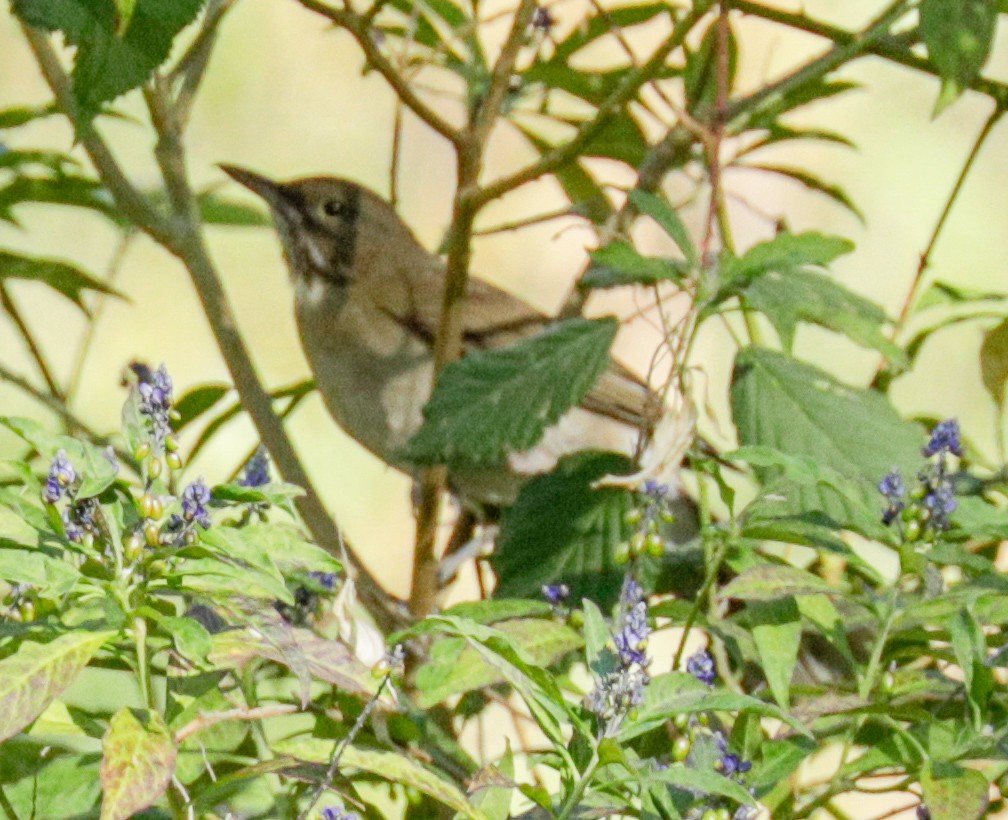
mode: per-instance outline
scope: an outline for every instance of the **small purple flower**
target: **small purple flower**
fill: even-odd
[[[893,468],[877,485],[879,492],[888,500],[888,506],[883,512],[882,518],[883,524],[887,526],[892,523],[905,507],[906,487],[901,474],[897,468]]]
[[[59,449],[52,463],[42,491],[43,500],[54,505],[62,497],[64,490],[72,484],[77,478],[76,471],[67,456],[65,450]]]
[[[651,630],[647,620],[647,603],[640,600],[632,609],[627,612],[622,628],[614,640],[622,663],[626,668],[636,663],[643,668],[648,665],[648,659],[646,654],[647,642]]]
[[[323,808],[319,816],[321,820],[359,820],[359,815],[354,812],[348,812],[341,806],[328,806]]]
[[[203,478],[198,478],[184,489],[181,496],[183,517],[188,523],[194,521],[205,528],[210,528],[211,522],[207,506],[211,499],[211,493]]]
[[[701,682],[712,687],[717,677],[714,659],[706,649],[702,649],[688,658],[686,668],[687,672],[692,675]]]
[[[541,592],[548,602],[554,607],[562,605],[570,596],[570,589],[568,585],[563,583],[559,584],[550,584],[541,586]]]
[[[331,591],[334,589],[338,579],[337,573],[316,571],[311,571],[308,576],[327,591]]]
[[[942,421],[933,430],[929,441],[922,451],[923,455],[929,457],[950,452],[957,456],[962,456],[963,452],[961,443],[960,430],[957,420],[953,418]]]
[[[724,734],[720,731],[716,731],[713,735],[716,744],[721,754],[721,758],[718,762],[718,768],[725,776],[730,777],[747,773],[751,769],[752,765],[751,761],[744,760],[737,754],[728,751],[728,741]]]
[[[931,813],[928,807],[924,803],[920,803],[916,808],[916,817],[920,820],[931,820]]]
[[[271,479],[269,469],[269,461],[267,453],[264,447],[260,446],[246,464],[243,478],[238,483],[242,486],[253,488],[263,486],[270,483]]]
[[[643,589],[640,585],[633,577],[628,575],[625,579],[620,598],[622,604],[627,608],[632,608],[642,601],[644,597]]]
[[[946,479],[938,482],[936,486],[930,487],[922,502],[923,506],[930,511],[932,524],[939,529],[944,529],[948,527],[950,514],[957,508],[958,504],[954,497],[954,490],[950,481]]]
[[[644,494],[654,501],[663,501],[669,498],[670,492],[670,488],[668,484],[662,483],[652,479],[646,480],[643,488]]]

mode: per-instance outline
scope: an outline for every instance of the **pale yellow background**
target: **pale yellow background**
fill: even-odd
[[[826,180],[841,183],[866,214],[866,226],[821,197],[754,172],[729,172],[726,185],[739,196],[733,207],[734,238],[741,249],[770,234],[773,225],[759,213],[785,217],[794,229],[836,232],[855,239],[858,250],[833,268],[840,280],[898,313],[926,241],[970,146],[990,110],[990,102],[968,94],[934,122],[930,116],[938,81],[868,58],[841,73],[865,88],[810,108],[793,121],[839,130],[858,142],[857,152],[836,147],[788,146],[762,156],[777,163],[812,168]],[[394,97],[377,74],[361,75],[362,57],[350,38],[290,1],[242,0],[227,19],[188,133],[189,165],[196,185],[220,185],[237,198],[245,195],[214,166],[219,162],[236,163],[279,177],[324,173],[346,175],[388,194]],[[197,384],[228,380],[183,268],[142,236],[132,243],[115,284],[131,301],[108,303],[86,362],[75,411],[100,431],[115,428],[122,399],[118,374],[130,359],[167,363],[180,394]],[[290,431],[327,504],[384,583],[401,594],[407,589],[412,531],[407,482],[377,462],[334,428],[316,397],[294,415]],[[209,229],[210,246],[263,380],[272,387],[287,384],[309,375],[293,326],[289,288],[275,237],[270,230]],[[932,275],[966,287],[1001,289],[1007,256],[1008,126],[996,127],[933,256]],[[898,381],[892,395],[903,412],[959,417],[967,437],[994,459],[994,408],[980,381],[977,357],[982,328],[974,323],[943,334],[926,347],[913,373]],[[582,266],[594,237],[575,222],[558,222],[478,242],[475,269],[551,310],[562,298],[567,282]],[[400,211],[428,246],[436,246],[448,222],[453,175],[452,157],[443,141],[407,115],[399,177]],[[17,211],[25,230],[0,223],[0,246],[70,259],[98,275],[106,269],[117,234],[98,216],[69,209],[24,206]],[[820,40],[747,20],[740,23],[742,91],[751,90],[825,48]],[[76,309],[39,286],[17,283],[11,289],[64,380],[68,376],[85,323]],[[7,8],[0,12],[0,108],[50,99]],[[823,332],[801,331],[799,354],[861,384],[877,365],[876,357]],[[101,126],[140,187],[156,180],[150,132],[140,123],[103,120]],[[228,426],[189,470],[213,481],[224,479],[255,441],[251,425],[243,419]],[[554,183],[546,180],[523,189],[488,211],[482,224],[553,209],[563,204]],[[723,412],[732,352],[721,332],[705,334],[698,361],[708,375],[710,401]],[[874,0],[806,0],[807,13],[854,29],[882,6]],[[72,137],[66,124],[54,118],[8,134],[11,145],[69,149]],[[486,173],[493,177],[532,159],[532,153],[515,134],[501,128],[493,140]],[[18,337],[8,323],[0,320],[0,360],[36,379]],[[0,383],[0,414],[38,414],[38,407],[14,388]],[[654,343],[654,334],[642,328],[620,348],[643,369]],[[1003,30],[987,76],[1008,79],[1008,47]],[[562,2],[552,7],[562,32],[583,11],[582,5]],[[634,298],[618,293],[596,307],[631,312]],[[137,94],[120,100],[121,109],[145,120]],[[654,230],[642,228],[646,249],[667,250]],[[633,178],[623,168],[606,167],[607,178],[627,184]],[[683,212],[693,230],[701,230],[701,208]],[[0,435],[0,456],[11,452],[12,439]],[[455,117],[458,107],[445,100],[444,111]],[[614,57],[600,49],[599,61]]]

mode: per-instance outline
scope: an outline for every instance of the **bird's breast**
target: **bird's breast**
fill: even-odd
[[[338,424],[357,441],[385,461],[397,464],[396,455],[420,426],[423,406],[431,392],[433,364],[430,349],[425,342],[358,294],[353,284],[337,289],[325,282],[306,280],[296,284],[295,305],[297,322],[303,346],[324,402]]]

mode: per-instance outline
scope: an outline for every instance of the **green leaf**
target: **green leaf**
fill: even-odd
[[[889,321],[883,310],[874,303],[856,294],[824,275],[807,271],[789,270],[780,272],[772,271],[757,278],[742,290],[741,297],[746,305],[765,314],[778,332],[784,349],[791,350],[797,323],[801,321],[815,324],[845,335],[859,344],[881,351],[890,362],[900,367],[906,366],[907,358],[901,349],[887,338],[880,328]]]
[[[485,660],[479,652],[460,638],[451,637],[436,640],[430,649],[430,659],[416,670],[417,705],[424,709],[433,707],[451,696],[504,682],[506,678],[499,670]],[[563,623],[539,619],[520,619],[497,623],[496,628],[525,651],[530,662],[545,669],[565,655],[581,647],[583,641],[575,631]]]
[[[23,549],[11,549],[4,543],[6,538],[3,530],[0,526],[0,570],[0,578],[11,583],[31,584],[42,596],[54,597],[63,595],[71,591],[81,578],[79,571],[67,560],[54,558],[42,552]]]
[[[16,176],[7,184],[0,188],[0,219],[17,223],[12,214],[13,206],[25,203],[59,204],[89,209],[106,216],[119,226],[126,224],[119,213],[111,196],[100,182],[88,178],[65,174],[59,174],[52,177]]]
[[[0,741],[12,737],[30,723],[75,680],[93,656],[112,636],[111,632],[86,632],[80,631],[62,635],[45,644],[30,642],[23,643],[14,654],[0,661]]]
[[[406,446],[405,458],[419,464],[451,463],[502,464],[508,452],[525,450],[538,442],[546,428],[558,421],[564,412],[581,400],[608,365],[608,354],[619,325],[615,318],[595,320],[573,319],[556,324],[541,335],[505,348],[475,351],[444,369],[424,410],[424,423]]]
[[[496,622],[513,619],[549,615],[553,609],[545,601],[514,598],[496,598],[491,600],[462,602],[445,609],[443,614],[469,619],[481,624],[492,624]],[[390,643],[394,644],[398,640],[390,637]]]
[[[203,0],[136,0],[127,21],[122,18],[114,0],[13,0],[14,11],[24,22],[51,31],[61,31],[69,44],[76,47],[72,77],[72,86],[81,119],[89,119],[98,113],[101,105],[146,82],[157,67],[168,58],[175,35],[195,20],[203,4]]]
[[[753,639],[760,657],[763,670],[775,699],[784,709],[788,708],[790,697],[790,684],[797,658],[801,635],[801,617],[796,603],[792,598],[767,601],[750,600],[746,610]]]
[[[202,221],[207,224],[214,225],[244,227],[253,227],[268,226],[272,224],[272,220],[268,213],[262,209],[245,203],[233,200],[228,197],[212,191],[207,191],[197,195],[197,203]]]
[[[978,771],[964,768],[951,764],[930,764],[922,770],[920,780],[923,792],[923,801],[928,808],[933,820],[978,820],[985,816],[988,805],[989,785],[986,778]]]
[[[621,742],[637,737],[663,725],[681,714],[694,714],[706,711],[717,711],[747,713],[774,718],[786,723],[802,734],[809,735],[808,730],[791,715],[776,705],[748,695],[708,687],[689,674],[680,671],[655,676],[645,689],[643,702],[637,710],[635,716],[624,723],[619,735]]]
[[[122,707],[112,718],[103,740],[103,756],[100,772],[103,793],[101,820],[126,820],[154,803],[165,793],[174,772],[177,752],[172,736],[162,717],[154,711]]]
[[[354,769],[371,774],[393,783],[412,787],[460,813],[471,820],[486,820],[484,813],[470,803],[454,784],[442,776],[422,766],[411,758],[401,753],[362,748],[355,745],[349,745],[344,748],[340,760],[340,770]],[[275,742],[272,747],[277,753],[313,763],[328,764],[336,747],[336,742],[314,738],[300,738]]]
[[[731,390],[732,411],[740,441],[746,445],[766,445],[793,455],[804,456],[861,484],[864,493],[858,505],[852,505],[828,486],[796,487],[791,512],[819,510],[841,524],[863,519],[863,509],[880,505],[875,483],[895,466],[906,475],[915,475],[921,464],[920,448],[925,439],[921,429],[903,420],[882,394],[843,385],[826,372],[777,352],[759,348],[745,348],[737,355]]]
[[[799,568],[784,564],[759,564],[742,572],[719,590],[719,597],[726,599],[732,598],[747,601],[773,601],[796,596],[836,592],[822,578]]]
[[[0,110],[0,130],[18,127],[35,120],[57,114],[58,110],[54,103],[42,106],[14,106]]]
[[[722,796],[742,804],[754,805],[753,798],[744,787],[717,772],[691,768],[681,764],[675,764],[659,771],[651,771],[645,767],[641,769],[641,784],[647,786],[657,782],[696,793]]]
[[[969,609],[964,608],[948,621],[949,636],[957,662],[961,669],[971,705],[973,709],[977,727],[982,721],[982,715],[986,714],[988,700],[994,687],[994,682],[991,670],[987,665],[987,643],[982,629]]]
[[[993,0],[922,0],[919,11],[921,36],[927,48],[929,58],[943,80],[934,112],[935,117],[957,98],[979,75],[990,54],[997,20],[997,6]]]
[[[82,291],[89,290],[125,299],[123,294],[72,265],[61,261],[0,251],[0,280],[14,279],[40,281],[69,299],[89,316],[89,312],[82,298]]]
[[[629,244],[619,240],[591,253],[592,264],[579,281],[580,287],[597,289],[633,285],[653,285],[664,281],[681,282],[688,273],[688,266],[678,260],[649,257],[645,257]]]
[[[173,424],[173,428],[177,431],[182,429],[216,405],[228,392],[230,388],[227,384],[209,384],[197,386],[189,390],[174,403],[173,408],[180,416]]]
[[[618,597],[624,573],[614,557],[621,543],[631,535],[624,517],[634,503],[631,494],[625,489],[614,487],[591,488],[591,484],[603,475],[624,472],[630,467],[625,458],[611,454],[579,454],[562,460],[552,473],[531,479],[522,488],[515,504],[505,512],[497,545],[490,560],[498,579],[497,595],[506,596],[537,596],[543,584],[561,582],[569,585],[573,600],[588,598],[604,606],[612,605]]]
[[[90,443],[62,435],[57,435],[49,432],[39,423],[30,419],[18,417],[0,417],[0,423],[25,440],[35,448],[44,459],[52,460],[60,449],[65,450],[81,481],[76,497],[83,499],[97,496],[114,483],[117,473],[117,468],[101,449]]]
[[[56,749],[34,743],[21,745],[16,739],[4,744],[5,748],[23,758],[18,762],[35,770],[14,782],[5,782],[3,788],[5,798],[17,814],[8,816],[54,820],[71,820],[78,818],[95,816],[93,810],[100,796],[100,788],[98,762],[101,756],[91,753],[61,755]]]
[[[597,605],[589,599],[584,599],[582,607],[584,622],[583,630],[585,646],[585,659],[587,667],[592,668],[607,646],[612,638],[611,630]]]
[[[721,275],[724,281],[732,286],[745,287],[759,277],[771,272],[781,273],[807,270],[811,268],[825,268],[840,256],[852,252],[855,244],[842,237],[825,235],[817,232],[797,234],[782,232],[772,239],[755,245],[738,258],[730,258],[723,263]]]
[[[629,195],[630,200],[642,214],[651,217],[676,244],[683,253],[690,266],[696,268],[699,264],[699,253],[690,236],[686,227],[675,210],[660,196],[637,189],[633,189]]]
[[[740,164],[736,167],[758,170],[783,176],[797,182],[811,191],[824,195],[847,210],[858,219],[861,223],[865,223],[865,217],[861,211],[840,186],[825,182],[804,169],[760,163]]]
[[[1005,386],[1008,381],[1008,320],[1007,318],[993,328],[987,331],[984,335],[980,351],[980,366],[983,383],[999,410],[1004,411]]]

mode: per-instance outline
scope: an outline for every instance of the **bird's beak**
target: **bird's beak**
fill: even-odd
[[[227,164],[218,165],[224,172],[262,198],[274,212],[286,214],[292,204],[286,190],[286,186],[247,169]]]

